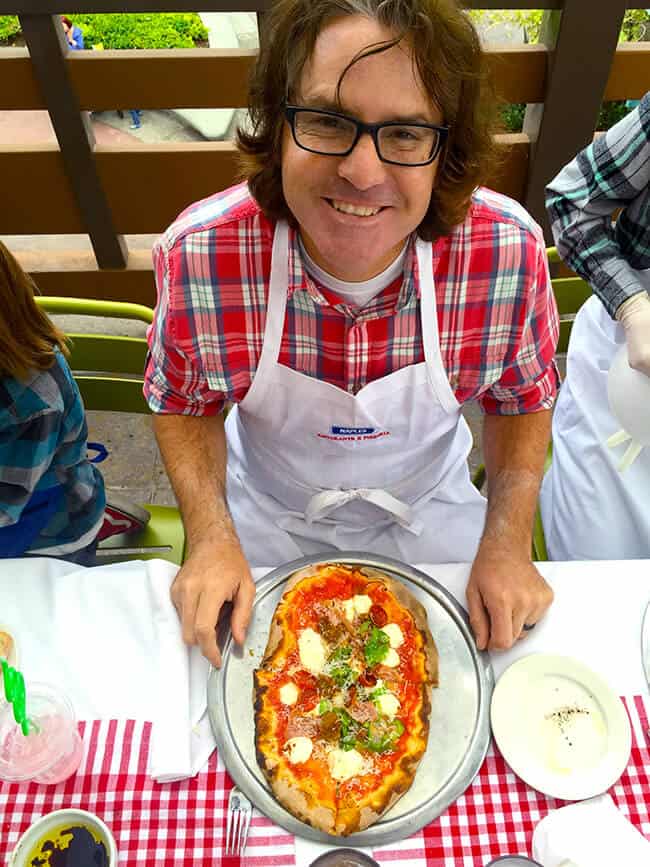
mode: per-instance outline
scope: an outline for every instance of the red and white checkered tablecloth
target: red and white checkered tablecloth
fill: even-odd
[[[122,866],[163,864],[187,867],[219,867],[294,867],[294,837],[257,812],[254,817],[244,858],[223,855],[227,801],[232,782],[215,752],[202,772],[192,779],[168,784],[154,783],[146,774],[151,725],[129,721],[79,723],[85,746],[84,760],[77,774],[58,786],[0,783],[0,863],[4,863],[22,832],[40,815],[65,807],[76,806],[99,814],[114,832]],[[533,827],[547,812],[563,803],[533,791],[512,773],[494,745],[472,785],[442,816],[408,839],[373,850],[374,857],[383,865],[406,864],[410,867],[480,867],[501,854],[529,854]],[[644,733],[648,723],[641,697],[623,699],[634,730],[632,751],[627,770],[609,792],[622,812],[645,836],[650,837],[650,747]]]

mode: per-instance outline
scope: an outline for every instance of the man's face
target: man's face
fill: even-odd
[[[285,121],[282,150],[282,177],[285,200],[299,224],[304,247],[319,266],[340,279],[355,282],[368,279],[384,270],[397,256],[405,240],[421,222],[428,208],[438,160],[431,165],[415,167],[390,165],[379,160],[374,143],[369,135],[362,135],[351,153],[344,157],[318,155],[299,148],[293,140],[289,126]],[[410,120],[438,124],[442,123],[441,113],[427,97],[408,48],[403,44],[356,62],[344,76],[340,92],[341,107],[336,106],[336,89],[341,75],[354,56],[367,46],[394,38],[394,34],[377,23],[361,16],[346,16],[329,23],[318,36],[312,57],[304,67],[295,101],[300,106],[336,110],[367,123]],[[350,206],[377,209],[370,217],[350,213]]]

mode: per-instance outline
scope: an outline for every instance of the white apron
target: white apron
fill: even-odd
[[[543,481],[540,498],[542,519],[549,556],[551,560],[650,558],[650,449],[644,449],[632,465],[622,474],[616,470],[628,444],[611,449],[605,441],[621,427],[610,411],[607,396],[607,375],[612,359],[625,339],[622,326],[612,319],[598,298],[593,295],[578,312],[571,334],[567,358],[567,374],[560,390],[553,417],[553,457],[551,466]]]
[[[279,222],[274,237],[266,328],[259,366],[245,398],[229,413],[226,423],[228,447],[227,498],[244,551],[251,566],[279,564],[309,554],[332,550],[356,550],[392,556],[410,563],[472,561],[485,523],[485,501],[470,481],[467,462],[473,439],[446,376],[440,353],[430,244],[415,242],[421,286],[421,316],[425,361],[402,369],[364,386],[356,395],[278,363],[287,300],[289,239],[287,225]]]

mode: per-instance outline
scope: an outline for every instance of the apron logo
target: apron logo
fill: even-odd
[[[335,435],[365,435],[374,433],[375,429],[366,427],[351,427],[331,426],[331,433]]]
[[[329,433],[316,433],[317,437],[337,441],[348,441],[371,440],[390,435],[390,431],[380,430],[370,427],[350,427],[338,426],[332,425]]]

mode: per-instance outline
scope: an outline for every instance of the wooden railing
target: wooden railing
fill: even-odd
[[[161,232],[186,205],[234,182],[237,169],[236,151],[232,142],[137,144],[128,147],[96,145],[86,112],[105,109],[232,108],[245,107],[248,74],[255,52],[205,49],[150,51],[68,52],[54,4],[48,0],[0,0],[0,14],[19,14],[28,48],[0,51],[0,110],[48,109],[58,145],[0,145],[1,196],[0,235],[88,233],[94,253],[70,255],[64,249],[44,255],[38,248],[19,254],[23,265],[33,273],[43,293],[133,301],[151,305],[155,298],[149,252],[128,251],[122,235]],[[544,184],[592,137],[601,101],[641,97],[650,87],[650,43],[616,45],[625,8],[645,8],[645,4],[611,0],[547,0],[542,4],[553,11],[545,28],[545,44],[490,50],[497,91],[506,103],[523,102],[529,104],[523,133],[499,135],[505,158],[499,175],[490,180],[493,187],[522,201],[544,225]],[[65,13],[120,11],[180,11],[188,0],[140,0],[123,5],[117,0],[66,0]],[[192,11],[265,11],[265,0],[191,0]],[[539,8],[540,0],[473,0],[465,5],[476,8]]]

